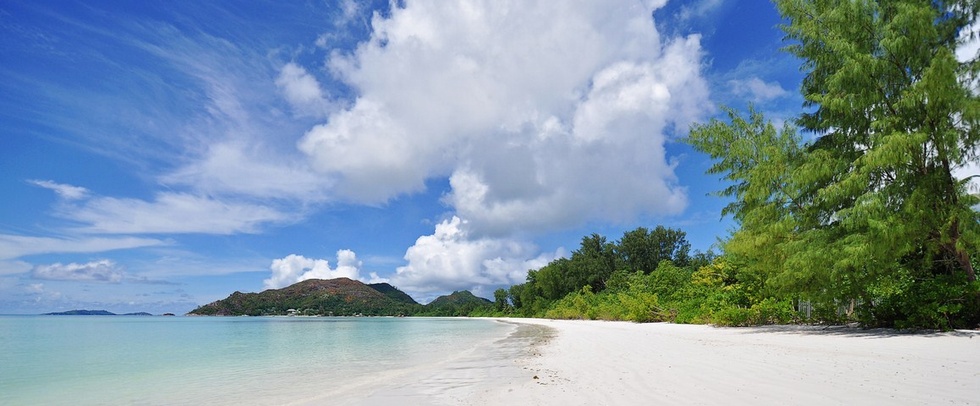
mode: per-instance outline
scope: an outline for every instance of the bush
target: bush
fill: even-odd
[[[798,320],[798,315],[793,307],[792,302],[788,300],[778,301],[772,298],[767,298],[758,303],[754,304],[750,308],[734,307],[725,308],[717,312],[712,319],[712,323],[722,326],[745,326],[779,324],[785,324]]]
[[[859,308],[858,316],[863,325],[877,327],[892,327],[901,329],[916,328],[947,330],[958,328],[976,328],[980,322],[980,282],[967,283],[962,275],[939,275],[910,282],[895,294],[879,298],[870,304]]]

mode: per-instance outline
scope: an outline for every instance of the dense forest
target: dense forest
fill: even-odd
[[[792,322],[858,322],[863,325],[905,328],[976,328],[980,322],[980,287],[976,275],[980,228],[978,191],[958,171],[979,161],[980,65],[976,54],[958,61],[957,48],[977,33],[966,30],[976,19],[980,6],[975,0],[825,1],[777,0],[775,4],[784,18],[787,50],[802,61],[804,110],[796,120],[779,128],[751,107],[744,113],[727,108],[727,119],[694,125],[687,142],[715,159],[710,171],[731,183],[718,194],[732,201],[722,213],[734,217],[739,227],[722,243],[720,255],[691,253],[683,232],[663,227],[633,230],[614,243],[598,235],[585,237],[577,251],[527,275],[528,282],[495,292],[494,313],[530,316],[741,325]]]

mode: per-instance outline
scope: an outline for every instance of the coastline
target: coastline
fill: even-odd
[[[557,330],[539,323],[505,318],[491,318],[496,322],[512,326],[507,335],[488,340],[448,360],[422,365],[371,381],[365,381],[355,387],[323,394],[313,399],[307,399],[295,402],[290,405],[310,406],[327,404],[336,405],[379,406],[397,404],[428,405],[461,405],[496,404],[496,402],[482,403],[486,399],[493,399],[504,391],[519,387],[534,375],[532,361],[540,356],[541,351]]]
[[[331,404],[381,405],[386,404],[481,405],[522,404],[530,405],[663,404],[673,405],[710,404],[756,405],[763,404],[825,405],[830,404],[980,404],[976,389],[980,387],[980,331],[958,331],[946,333],[905,334],[889,330],[866,330],[845,327],[779,326],[732,328],[661,323],[639,324],[625,322],[495,318],[515,326],[508,337],[475,349],[461,357],[382,384],[371,393],[345,399],[331,399]]]
[[[509,404],[566,405],[620,404],[797,404],[814,405],[839,404],[980,404],[977,390],[980,386],[980,331],[956,331],[947,333],[905,334],[890,330],[866,330],[845,327],[779,326],[732,328],[661,323],[643,324],[598,321],[515,319],[516,323],[533,323],[554,329],[556,335],[539,348],[541,356],[525,358],[528,368],[540,379],[527,379],[496,391],[492,396],[475,398],[467,404],[480,405]]]

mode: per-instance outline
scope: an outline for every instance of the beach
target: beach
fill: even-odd
[[[887,330],[868,330],[850,327],[776,326],[745,328],[717,328],[712,326],[590,321],[564,321],[529,319],[500,319],[516,326],[511,336],[446,364],[436,365],[392,380],[338,404],[394,404],[519,405],[717,405],[938,404],[961,405],[980,404],[980,331],[908,334]]]

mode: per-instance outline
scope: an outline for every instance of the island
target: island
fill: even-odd
[[[118,314],[104,310],[85,310],[78,309],[61,312],[57,312],[45,313],[42,315],[71,316],[140,316],[152,316],[152,313],[141,312]]]
[[[187,314],[198,316],[452,316],[472,314],[475,310],[492,308],[492,302],[474,295],[468,291],[459,291],[438,298],[426,305],[419,304],[412,297],[388,283],[367,284],[347,278],[325,279],[308,279],[280,289],[270,289],[257,293],[245,293],[236,291],[226,298],[198,307]]]

